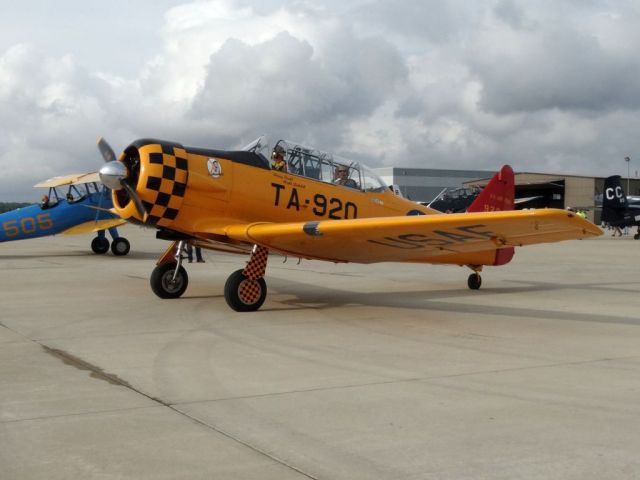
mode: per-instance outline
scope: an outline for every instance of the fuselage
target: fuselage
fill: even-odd
[[[148,212],[148,218],[142,219],[124,190],[113,192],[114,207],[123,218],[136,222],[201,238],[215,238],[225,235],[225,228],[230,225],[258,222],[296,222],[316,220],[364,218],[432,214],[438,212],[398,196],[386,187],[371,183],[372,187],[367,190],[368,180],[361,175],[363,185],[353,188],[333,184],[327,179],[315,178],[295,173],[272,170],[264,156],[254,152],[210,150],[184,147],[178,144],[154,140],[139,140],[126,149],[121,158],[133,175],[138,193]]]
[[[116,218],[116,216],[108,212],[98,210],[90,207],[96,207],[108,209],[112,207],[111,196],[106,192],[99,191],[88,194],[81,198],[71,202],[64,199],[53,201],[47,206],[36,204],[0,214],[0,242],[34,238],[57,234],[77,225],[87,222],[93,222],[97,220]]]

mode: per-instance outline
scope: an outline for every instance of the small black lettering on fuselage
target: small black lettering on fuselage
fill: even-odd
[[[304,191],[300,195],[298,187],[291,187],[287,185],[272,182],[271,185],[274,189],[274,206],[298,211],[302,208],[311,207],[311,211],[314,216],[332,219],[346,219],[358,217],[358,209],[355,203],[348,201],[344,201],[337,197],[327,197],[321,193],[317,193],[308,199],[304,197]]]
[[[432,234],[428,235],[415,233],[402,234],[397,236],[391,236],[376,240],[369,240],[367,242],[399,249],[423,249],[428,247],[445,248],[449,246],[462,244],[466,242],[492,238],[497,235],[487,229],[485,225],[479,224],[459,227],[446,230],[442,229],[434,230]]]

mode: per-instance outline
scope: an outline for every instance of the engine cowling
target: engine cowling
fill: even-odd
[[[112,195],[114,207],[120,216],[129,221],[150,226],[169,226],[177,216],[184,199],[188,178],[188,162],[187,153],[182,145],[171,142],[143,139],[134,142],[126,148],[120,156],[119,161],[123,163],[127,170],[127,181],[133,186],[143,205],[146,212],[146,218],[142,218],[129,194],[125,189],[113,190]]]

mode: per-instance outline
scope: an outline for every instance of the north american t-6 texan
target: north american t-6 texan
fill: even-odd
[[[188,243],[212,250],[249,254],[249,260],[245,268],[233,272],[226,281],[223,294],[229,306],[236,311],[255,311],[265,302],[267,287],[264,279],[269,253],[339,263],[406,262],[469,266],[468,286],[472,289],[480,288],[482,267],[504,265],[514,257],[514,247],[597,236],[603,234],[600,228],[568,211],[556,209],[514,210],[514,175],[511,167],[503,166],[465,213],[444,214],[394,194],[374,172],[358,162],[350,162],[328,153],[283,140],[271,143],[264,135],[240,150],[221,150],[189,147],[169,141],[146,139],[134,141],[118,157],[102,138],[97,143],[106,162],[100,170],[101,181],[111,189],[114,209],[124,220],[157,229],[157,238],[172,241],[150,276],[151,289],[160,298],[178,298],[186,291],[189,277],[183,265],[183,248]]]

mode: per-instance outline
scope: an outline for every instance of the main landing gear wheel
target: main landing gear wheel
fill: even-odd
[[[94,253],[98,254],[102,254],[106,253],[109,249],[109,242],[107,238],[103,237],[95,237],[91,243],[91,248]]]
[[[111,250],[114,255],[119,256],[123,256],[129,253],[130,249],[130,243],[126,238],[122,237],[117,237],[119,238],[114,239],[111,245]]]
[[[634,238],[635,240],[639,240],[640,238],[640,233],[636,233],[635,235],[634,233]]]
[[[181,296],[186,291],[188,284],[188,278],[187,271],[181,266],[176,270],[177,263],[170,262],[159,265],[155,268],[151,274],[150,281],[151,288],[157,296],[164,299],[177,298]]]
[[[468,280],[468,287],[473,290],[476,290],[480,288],[482,281],[481,277],[479,273],[473,273],[469,275]]]
[[[228,305],[235,311],[242,312],[255,311],[264,303],[267,292],[267,288],[266,283],[263,278],[253,280],[246,277],[242,269],[236,271],[229,276],[225,284],[224,293],[225,299]]]

